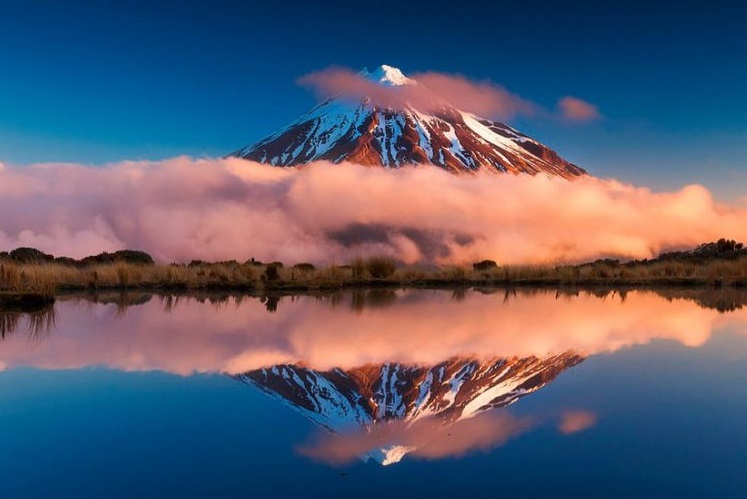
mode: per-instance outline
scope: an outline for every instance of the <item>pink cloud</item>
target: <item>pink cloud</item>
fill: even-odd
[[[320,433],[313,442],[299,449],[300,454],[331,464],[344,464],[358,459],[362,456],[371,455],[383,458],[383,464],[395,462],[405,454],[425,459],[438,459],[448,457],[460,457],[475,451],[487,451],[500,446],[531,429],[533,424],[529,418],[518,418],[504,412],[485,413],[447,426],[435,419],[422,420],[409,424],[398,422],[376,425],[368,432],[358,432],[342,435],[326,433]],[[376,456],[382,451],[378,449],[395,450],[383,456]]]
[[[420,73],[413,76],[417,84],[398,86],[383,86],[367,79],[355,72],[341,68],[329,68],[324,70],[311,73],[299,79],[300,84],[313,88],[319,97],[324,99],[334,96],[346,97],[356,101],[368,98],[378,105],[398,109],[409,106],[428,112],[437,111],[446,103],[468,112],[499,119],[507,119],[520,114],[531,115],[536,111],[536,106],[498,85],[488,82],[473,82],[462,76],[433,72]]]
[[[462,76],[433,72],[428,72],[415,75],[415,79],[440,97],[460,109],[480,115],[500,119],[508,119],[517,115],[531,115],[535,113],[537,106],[500,86],[487,81],[473,82]]]
[[[336,96],[357,101],[368,98],[378,105],[399,109],[405,106],[411,101],[422,107],[429,108],[435,106],[429,101],[433,96],[426,95],[419,89],[414,89],[410,86],[398,87],[389,87],[380,85],[348,69],[332,67],[303,76],[298,80],[299,84],[312,88],[320,99],[325,99]]]
[[[581,99],[569,96],[566,96],[558,101],[558,109],[561,117],[567,121],[578,122],[586,122],[596,120],[601,116],[596,106]]]
[[[557,430],[566,435],[582,431],[594,426],[597,421],[597,416],[593,412],[582,410],[577,410],[573,411],[568,411],[562,414]]]
[[[602,257],[647,258],[664,249],[689,247],[721,237],[747,241],[747,208],[717,203],[705,188],[694,184],[673,192],[660,192],[615,181],[587,177],[571,181],[541,177],[489,174],[457,176],[436,168],[406,167],[393,171],[350,164],[313,163],[300,169],[283,169],[236,159],[193,159],[182,157],[158,162],[127,162],[97,167],[67,164],[8,167],[0,172],[0,250],[8,250],[18,246],[34,246],[53,254],[77,257],[121,248],[142,249],[162,262],[227,259],[325,263],[350,261],[353,257],[387,253],[405,262],[466,263],[488,258],[505,263],[544,263],[586,260]]]
[[[321,99],[336,97],[347,98],[356,102],[367,99],[378,105],[395,109],[400,109],[410,106],[426,112],[438,112],[445,103],[462,110],[494,119],[507,120],[517,116],[551,116],[552,112],[545,110],[539,105],[509,91],[505,88],[489,81],[473,81],[461,75],[453,75],[437,72],[415,73],[411,79],[417,83],[403,86],[383,86],[366,78],[358,73],[344,68],[332,67],[306,75],[298,80],[300,84],[312,88]],[[596,106],[579,98],[567,96],[558,101],[557,112],[562,119],[571,122],[585,122],[595,120],[601,116]]]

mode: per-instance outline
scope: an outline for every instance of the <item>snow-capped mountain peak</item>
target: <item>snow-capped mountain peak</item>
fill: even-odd
[[[382,65],[372,72],[364,71],[357,76],[378,84],[382,88],[369,89],[373,95],[337,95],[317,106],[280,131],[256,143],[233,152],[232,156],[277,166],[299,166],[315,161],[344,162],[393,168],[409,165],[433,165],[455,173],[472,173],[476,172],[544,174],[568,179],[587,174],[584,170],[560,157],[556,152],[505,124],[489,120],[453,107],[431,92],[427,87],[408,77],[395,67]]]
[[[382,64],[375,69],[374,71],[370,72],[366,69],[362,73],[366,78],[370,80],[385,86],[395,86],[416,85],[416,81],[405,76],[402,71],[398,68],[384,64]]]

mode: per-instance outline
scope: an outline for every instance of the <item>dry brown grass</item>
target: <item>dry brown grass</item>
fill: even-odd
[[[397,263],[393,258],[384,256],[370,257],[365,263],[365,267],[368,274],[375,279],[387,279],[394,275],[397,268]]]
[[[366,262],[362,258],[358,257],[351,262],[351,267],[352,277],[356,279],[363,279],[366,274]]]
[[[20,271],[16,265],[3,263],[4,264],[0,264],[0,289],[17,289],[22,286],[21,275]]]
[[[81,268],[56,264],[22,264],[4,263],[3,268],[4,279],[0,279],[0,290],[15,292],[43,292],[58,289],[141,288],[176,288],[195,289],[219,287],[240,288],[253,288],[259,284],[258,274],[251,265],[209,264],[188,267],[179,265],[154,265],[150,266],[121,263],[97,265]]]
[[[599,262],[575,266],[504,266],[477,271],[470,265],[426,269],[396,265],[392,259],[374,258],[368,260],[356,259],[348,265],[332,265],[320,268],[277,267],[277,276],[267,280],[267,266],[232,262],[189,265],[141,265],[121,263],[76,267],[56,263],[22,264],[4,262],[0,264],[0,292],[52,295],[60,290],[135,289],[197,290],[206,289],[235,289],[257,291],[265,289],[315,289],[376,284],[409,285],[490,284],[518,285],[523,284],[573,285],[593,284],[632,285],[683,284],[723,286],[747,284],[747,258],[731,260],[718,260],[702,263],[671,261],[640,263],[631,265]]]

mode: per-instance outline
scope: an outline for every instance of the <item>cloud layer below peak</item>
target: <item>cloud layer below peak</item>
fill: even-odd
[[[347,164],[314,163],[299,169],[282,169],[237,159],[193,159],[181,157],[159,162],[125,162],[98,167],[69,164],[41,164],[24,167],[7,167],[0,172],[0,250],[29,245],[57,255],[77,257],[125,248],[148,251],[161,261],[250,259],[322,263],[345,262],[356,256],[387,254],[405,262],[462,263],[488,258],[504,263],[538,263],[587,260],[602,257],[644,258],[668,248],[689,247],[722,237],[747,241],[747,208],[717,203],[705,188],[694,184],[672,192],[657,192],[612,180],[581,178],[572,182],[545,177],[483,174],[457,176],[433,167],[405,167],[395,171]]]

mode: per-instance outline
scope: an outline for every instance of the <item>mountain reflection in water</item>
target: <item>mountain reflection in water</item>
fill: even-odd
[[[491,437],[527,427],[526,421],[515,421],[506,415],[499,418],[479,418],[477,427],[471,419],[489,410],[508,406],[522,397],[543,387],[563,371],[580,362],[583,358],[571,352],[539,358],[483,359],[453,358],[433,366],[407,365],[396,363],[363,366],[346,370],[315,371],[300,365],[284,365],[247,372],[237,378],[285,401],[316,424],[341,436],[336,439],[324,439],[315,448],[307,449],[307,454],[331,461],[345,461],[358,456],[371,457],[385,465],[397,462],[409,451],[423,452],[422,446],[433,446],[433,437],[452,427],[448,436],[464,433],[464,428],[488,430],[495,430],[476,439],[467,439],[472,446],[492,441]],[[461,452],[468,450],[468,445],[460,438],[451,438]]]
[[[323,434],[300,449],[304,454],[328,462],[345,462],[364,455],[385,464],[398,462],[406,453],[426,458],[460,455],[474,449],[494,447],[550,419],[561,433],[574,433],[595,424],[596,415],[578,409],[542,418],[518,418],[498,410],[543,387],[588,356],[661,339],[696,347],[708,340],[716,329],[746,323],[747,291],[736,289],[591,290],[493,289],[423,290],[374,289],[312,295],[262,296],[196,294],[181,296],[115,292],[61,297],[53,308],[26,315],[12,311],[0,311],[0,369],[27,366],[43,369],[75,369],[94,365],[127,371],[157,370],[182,375],[203,372],[226,373],[284,402],[336,436]]]

